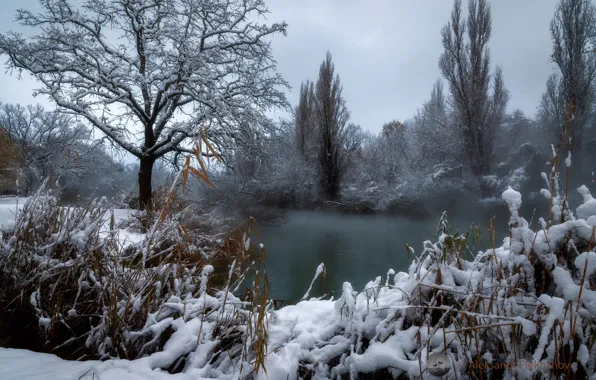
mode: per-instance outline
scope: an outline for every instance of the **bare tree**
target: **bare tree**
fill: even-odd
[[[315,102],[314,83],[308,80],[306,82],[301,84],[299,102],[295,109],[295,117],[296,143],[298,150],[305,160],[310,161],[310,155],[315,137],[315,126],[314,124]]]
[[[19,174],[21,162],[19,152],[16,146],[13,142],[10,137],[3,129],[0,123],[0,147],[1,145],[0,154],[0,196],[4,193],[13,193],[17,188]]]
[[[263,141],[265,140],[263,136],[257,135],[247,123],[241,126],[239,133],[241,137],[242,144],[235,150],[235,160],[234,171],[243,181],[251,180],[256,176],[264,150]]]
[[[52,175],[58,178],[67,172],[80,172],[85,169],[81,164],[82,155],[91,154],[91,149],[79,149],[89,140],[90,134],[88,128],[76,121],[74,117],[55,111],[47,111],[40,105],[24,107],[20,105],[2,104],[0,108],[0,127],[11,140],[19,152],[23,179],[21,185],[26,193],[30,192],[45,178]]]
[[[538,134],[534,127],[534,122],[526,116],[520,109],[514,111],[510,114],[506,114],[504,118],[498,139],[499,143],[499,148],[506,152],[516,148],[525,143],[533,143],[536,145]],[[538,141],[540,144],[542,141]]]
[[[565,97],[560,74],[555,72],[548,79],[546,85],[546,89],[541,98],[537,113],[537,119],[540,129],[543,134],[543,139],[547,148],[551,144],[558,139],[562,127],[567,119],[568,103]]]
[[[550,98],[550,105],[564,102],[565,106],[556,105],[558,109],[551,108],[544,110],[551,113],[551,120],[558,123],[557,128],[560,133],[563,121],[568,119],[568,106],[571,102],[573,109],[573,151],[579,153],[581,149],[581,143],[585,136],[585,129],[592,115],[591,109],[593,98],[592,86],[596,72],[596,60],[591,39],[596,20],[596,15],[594,6],[590,0],[561,0],[557,7],[555,14],[550,26],[553,47],[552,60],[558,67],[561,74],[559,83],[549,83],[555,81],[554,76],[549,79],[546,96],[551,97],[554,92],[554,86],[560,86],[559,90],[562,99],[555,101]],[[579,164],[579,154],[573,161]]]
[[[414,158],[413,156],[411,167],[418,172],[423,172],[439,164],[451,166],[461,165],[463,162],[460,140],[460,132],[453,123],[453,119],[448,109],[442,82],[439,78],[435,83],[431,92],[430,99],[424,103],[422,107],[417,113],[412,121],[413,133],[413,143],[415,147]]]
[[[318,158],[321,189],[325,198],[329,200],[335,200],[339,197],[341,179],[346,167],[346,156],[344,151],[346,142],[347,132],[354,129],[354,127],[347,128],[350,116],[342,94],[342,88],[339,77],[335,75],[335,69],[331,55],[328,51],[325,60],[321,65],[315,91],[316,101],[316,125],[318,136]]]
[[[508,93],[503,85],[501,71],[497,69],[494,79],[492,97],[489,91],[491,86],[490,59],[487,45],[491,34],[491,19],[490,8],[486,0],[470,0],[468,5],[469,15],[467,21],[462,19],[461,0],[455,0],[451,20],[444,28],[442,32],[444,51],[440,58],[439,65],[443,75],[449,84],[457,124],[463,140],[463,145],[472,173],[476,175],[490,174],[495,130],[500,124],[508,99]]]
[[[405,151],[406,141],[406,126],[402,123],[394,119],[393,121],[383,124],[382,131],[379,137],[380,141],[379,147],[382,152],[382,165],[384,174],[383,176],[388,185],[391,185],[392,183],[400,173],[403,163],[409,161]]]
[[[43,13],[37,14],[24,10],[17,11],[17,19],[22,25],[36,29],[39,33],[28,39],[14,33],[0,34],[0,54],[8,54],[8,67],[30,72],[42,85],[36,93],[49,95],[63,111],[81,116],[102,132],[116,145],[139,159],[139,201],[141,209],[151,209],[151,182],[153,167],[156,160],[169,154],[188,152],[188,140],[199,137],[202,128],[209,130],[208,138],[221,155],[239,138],[238,127],[244,121],[255,127],[266,124],[264,111],[273,106],[286,106],[285,96],[276,86],[287,85],[276,71],[270,45],[264,38],[277,33],[286,33],[286,23],[267,25],[257,21],[268,12],[263,0],[184,0],[84,0],[76,8],[70,0],[42,0]]]

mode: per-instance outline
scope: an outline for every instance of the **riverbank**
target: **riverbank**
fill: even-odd
[[[593,373],[596,360],[594,322],[590,316],[596,314],[596,289],[591,279],[596,275],[596,254],[593,250],[596,227],[596,201],[585,187],[578,189],[584,202],[571,213],[554,200],[551,226],[543,218],[538,219],[539,228],[533,229],[520,214],[522,195],[510,188],[501,195],[510,215],[506,223],[494,226],[508,235],[501,245],[496,241],[485,249],[469,255],[470,236],[454,232],[446,217],[440,219],[436,238],[423,242],[421,250],[411,251],[407,270],[397,271],[390,264],[384,274],[374,277],[361,287],[345,280],[334,296],[323,296],[313,287],[304,288],[303,301],[275,310],[268,288],[278,286],[266,280],[269,274],[261,260],[249,301],[242,301],[234,295],[243,274],[237,271],[237,260],[229,268],[230,279],[221,287],[210,286],[213,265],[200,264],[182,269],[178,263],[133,268],[105,250],[101,263],[106,270],[88,272],[91,257],[75,249],[71,255],[34,260],[40,249],[26,250],[19,235],[1,244],[2,270],[27,270],[28,278],[44,281],[80,268],[71,285],[80,293],[62,314],[47,314],[52,285],[27,288],[21,307],[37,317],[40,333],[46,334],[63,323],[69,324],[80,315],[87,315],[95,297],[110,297],[112,285],[126,286],[131,292],[115,293],[122,298],[110,306],[104,319],[97,315],[98,324],[82,336],[79,344],[89,353],[94,351],[104,362],[61,362],[52,357],[11,350],[0,350],[0,370],[12,358],[20,372],[9,372],[16,376],[36,375],[42,363],[47,363],[47,371],[65,371],[64,376],[114,378],[123,374],[163,380],[187,378],[250,379],[330,379],[345,376],[379,379],[429,376],[430,356],[441,352],[449,357],[448,378],[496,375],[530,379],[540,373],[546,378],[563,368],[569,377],[584,378]],[[330,269],[325,262],[310,272],[311,285],[325,282]],[[239,240],[246,249],[256,243],[245,234]],[[17,258],[22,268],[9,260],[13,247],[19,247]],[[519,361],[538,364],[532,367],[500,365]],[[31,263],[37,263],[44,270],[31,272]],[[115,338],[120,339],[118,347],[106,345]],[[359,263],[346,259],[345,263],[357,267]],[[134,278],[141,287],[128,286]],[[113,327],[123,335],[111,335]],[[31,366],[20,365],[31,360]]]

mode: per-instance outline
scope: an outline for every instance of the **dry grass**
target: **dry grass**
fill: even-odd
[[[16,227],[11,233],[3,234],[0,249],[0,340],[3,346],[53,353],[65,359],[104,359],[114,357],[133,359],[161,350],[172,332],[170,328],[155,336],[135,332],[143,331],[152,318],[167,309],[169,301],[190,296],[197,298],[223,290],[226,294],[223,305],[217,313],[217,328],[212,339],[218,339],[220,352],[227,352],[234,345],[244,346],[241,355],[252,360],[255,371],[264,370],[264,359],[267,352],[267,311],[272,307],[267,298],[268,283],[264,263],[264,251],[258,253],[247,240],[257,227],[253,219],[223,235],[209,234],[192,206],[175,198],[180,184],[184,186],[190,172],[209,182],[204,165],[199,160],[202,171],[191,167],[189,158],[171,188],[158,190],[155,203],[160,209],[151,219],[153,223],[147,234],[148,238],[142,245],[122,246],[114,233],[99,234],[108,208],[105,201],[95,201],[69,208],[60,207],[44,186],[30,200],[18,217]],[[237,291],[256,262],[257,268],[250,305],[235,305],[230,312],[226,306],[227,294]],[[205,321],[217,312],[211,307],[205,306],[191,317]],[[184,365],[184,357],[167,370],[178,372]],[[116,226],[112,215],[108,230],[115,232]],[[240,333],[241,327],[248,325],[248,334]],[[238,313],[247,308],[247,313]]]

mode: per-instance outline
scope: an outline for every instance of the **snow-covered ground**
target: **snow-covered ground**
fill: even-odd
[[[118,225],[123,222],[131,219],[134,215],[135,210],[125,209],[114,209],[105,213],[104,218],[106,221],[100,230],[100,235],[110,233],[110,224],[111,214],[113,211],[114,219],[114,223],[116,230],[111,232],[116,234],[118,240],[123,247],[129,244],[134,244],[142,242],[145,237],[145,234],[135,231],[131,231],[130,229],[118,228]]]
[[[129,244],[135,244],[143,241],[145,234],[125,228],[118,228],[119,224],[132,218],[134,214],[135,210],[125,209],[115,209],[107,211],[103,218],[105,221],[100,230],[100,235],[105,235],[111,232],[115,234],[118,240],[123,247]],[[8,198],[0,198],[0,231],[12,229],[16,218],[17,210],[22,210],[24,205],[28,198],[20,197],[12,197]],[[110,220],[113,211],[115,230],[110,232]]]
[[[0,348],[0,379],[5,380],[165,380],[200,379],[196,377],[186,377],[182,375],[175,375],[153,370],[137,363],[124,360],[108,361],[103,362],[95,361],[80,362],[63,360],[54,355],[33,352],[25,350]]]
[[[0,198],[0,230],[12,228],[15,218],[17,211],[22,209],[23,205],[27,198],[17,197],[8,198]]]

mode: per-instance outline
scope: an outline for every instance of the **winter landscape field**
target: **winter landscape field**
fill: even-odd
[[[348,1],[226,0],[6,0],[0,4],[0,248],[0,379],[225,379],[229,380],[418,379],[596,379],[596,4],[591,0],[474,0],[398,2],[383,0],[363,4]]]

